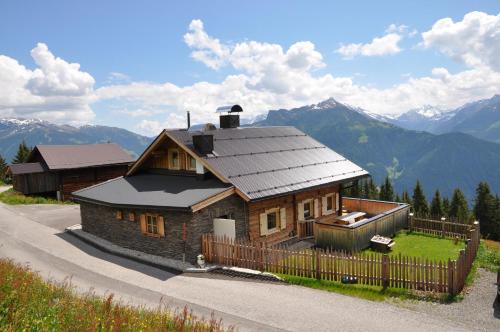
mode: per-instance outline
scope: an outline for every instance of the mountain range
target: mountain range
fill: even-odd
[[[397,191],[412,190],[417,179],[421,181],[429,200],[435,189],[439,189],[444,196],[450,197],[455,187],[461,188],[471,203],[477,184],[481,181],[487,181],[495,193],[500,193],[500,144],[487,141],[473,136],[494,140],[495,129],[487,131],[480,128],[488,123],[492,125],[500,121],[498,110],[499,95],[489,100],[468,104],[454,111],[446,111],[429,106],[408,112],[397,118],[390,118],[370,113],[366,110],[341,103],[332,98],[319,103],[292,109],[270,110],[262,120],[247,125],[263,126],[280,125],[290,125],[298,128],[368,170],[376,182],[380,184],[387,174],[392,180]],[[122,146],[134,156],[139,156],[153,139],[120,128],[101,126],[83,126],[79,128],[67,125],[58,125],[39,120],[0,119],[0,153],[8,162],[12,160],[23,138],[30,147],[39,144],[67,144],[113,142]],[[481,121],[481,117],[487,118],[489,122]],[[455,132],[457,128],[466,132]],[[426,131],[432,131],[439,134],[434,134]]]
[[[111,142],[119,144],[133,156],[136,157],[147,147],[152,140],[152,138],[145,137],[120,128],[104,126],[88,125],[80,127],[76,127],[68,125],[59,125],[36,119],[0,119],[0,154],[8,163],[13,159],[20,143],[23,139],[28,146],[34,146],[38,144],[81,144],[102,143]]]
[[[396,117],[378,116],[374,116],[370,114],[375,119],[391,123],[404,128],[413,130],[426,131],[437,134],[456,132],[462,132],[483,139],[498,143],[500,143],[500,95],[496,95],[491,98],[472,102],[453,110],[446,110],[427,105],[420,108],[411,110]]]
[[[449,133],[437,135],[426,132],[405,129],[389,123],[375,119],[372,115],[360,109],[329,99],[321,103],[288,110],[283,109],[269,111],[267,118],[255,124],[264,126],[275,125],[290,125],[298,128],[368,170],[376,182],[380,183],[386,175],[390,176],[398,193],[404,190],[412,191],[417,179],[421,181],[429,200],[437,188],[446,196],[451,196],[454,188],[458,187],[462,189],[471,203],[477,183],[486,179],[495,192],[500,192],[500,144],[485,141],[464,133]]]

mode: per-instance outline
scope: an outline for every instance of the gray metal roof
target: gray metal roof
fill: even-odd
[[[41,173],[45,172],[45,170],[42,165],[38,162],[34,162],[36,163],[24,163],[12,164],[9,166],[10,172],[13,175],[19,175],[31,173]]]
[[[36,151],[39,151],[44,161],[50,170],[68,169],[77,168],[131,163],[135,160],[118,145],[113,143],[107,143],[105,144],[86,144],[64,145],[37,145],[31,154],[29,160],[34,157]]]
[[[96,201],[118,206],[141,206],[184,209],[226,190],[232,187],[230,184],[225,184],[216,179],[212,179],[200,181],[193,177],[169,175],[149,174],[141,174],[128,177],[121,177],[77,191],[72,194],[75,199],[86,201]]]
[[[214,147],[213,154],[201,157],[223,176],[251,199],[257,199],[286,193],[337,182],[342,182],[368,175],[368,172],[294,127],[258,127],[256,128],[240,128],[212,130],[204,133],[214,135]],[[167,132],[196,152],[193,147],[191,136],[202,133],[183,130],[173,130]]]

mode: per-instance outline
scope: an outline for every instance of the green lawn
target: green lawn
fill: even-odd
[[[48,198],[39,196],[26,196],[13,190],[14,189],[10,189],[6,191],[1,193],[0,194],[0,201],[4,203],[12,205],[27,204],[74,204],[70,202],[62,202],[52,198]]]
[[[453,240],[445,239],[429,235],[417,233],[409,233],[406,231],[401,231],[392,239],[396,242],[389,255],[399,255],[417,257],[423,257],[438,261],[446,261],[449,259],[457,259],[460,250],[465,248],[465,243],[461,240],[455,245]],[[370,248],[364,251],[367,252],[373,252]]]

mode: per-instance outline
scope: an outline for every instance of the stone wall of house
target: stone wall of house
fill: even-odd
[[[236,236],[239,238],[248,236],[248,228],[246,204],[238,195],[232,195],[228,197],[194,213],[189,212],[146,209],[121,209],[90,203],[81,202],[81,209],[82,229],[87,232],[93,234],[123,247],[173,259],[182,259],[185,252],[186,261],[195,262],[197,256],[201,251],[201,234],[213,232],[213,218],[228,216],[236,220]],[[151,213],[163,215],[164,221],[165,237],[157,238],[142,234],[140,227],[140,214]],[[185,222],[187,233],[187,241],[183,242],[183,226]],[[117,219],[117,211],[122,211],[123,219]],[[129,220],[129,213],[133,213],[135,217],[133,222]]]

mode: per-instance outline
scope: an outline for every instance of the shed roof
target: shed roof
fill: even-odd
[[[180,209],[187,209],[198,203],[232,188],[231,184],[225,184],[216,179],[212,179],[200,181],[193,177],[153,174],[141,174],[136,176],[126,177],[121,177],[77,191],[72,194],[76,200],[107,203],[111,205],[122,206],[137,206],[156,207]]]
[[[19,175],[31,173],[43,173],[45,170],[42,165],[38,162],[34,162],[36,163],[25,163],[11,164],[9,167],[9,172],[13,175]]]
[[[237,188],[251,199],[257,199],[301,190],[326,184],[343,182],[368,175],[368,172],[347,159],[294,127],[251,127],[245,128],[219,129],[205,132],[214,136],[214,146],[213,153],[205,156],[200,156],[214,169]],[[203,133],[201,132],[181,130],[171,130],[165,132],[195,152],[191,136]]]
[[[118,145],[113,143],[108,143],[104,144],[86,144],[64,145],[37,145],[28,159],[28,162],[34,158],[36,151],[40,153],[49,170],[53,170],[70,169],[86,167],[110,165],[117,164],[127,164],[133,162],[134,159]]]

